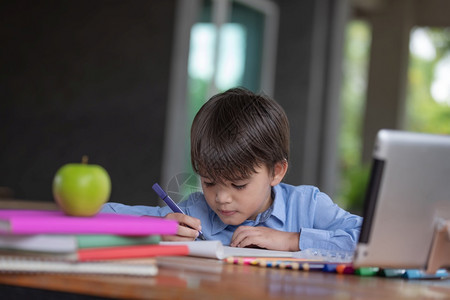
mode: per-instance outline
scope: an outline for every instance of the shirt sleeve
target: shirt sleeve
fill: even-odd
[[[343,250],[352,251],[355,249],[362,223],[362,217],[354,215],[342,209],[331,200],[328,195],[318,192],[313,195],[309,213],[313,216],[311,228],[301,228],[299,247],[302,251],[309,248],[315,248],[329,250]]]
[[[166,206],[162,207],[154,206],[146,206],[140,205],[132,206],[119,203],[109,202],[103,205],[100,212],[105,213],[112,213],[129,215],[146,216],[150,216],[163,217],[169,213],[172,212],[170,208]]]
[[[160,207],[158,206],[151,206],[137,205],[133,206],[122,204],[123,203],[108,202],[103,205],[100,212],[105,213],[113,213],[131,215],[144,216],[149,216],[164,217],[169,213],[174,212],[167,206]],[[188,215],[193,216],[199,218],[203,215],[207,216],[208,212],[206,202],[204,201],[201,193],[192,193],[187,199],[182,201],[176,204]]]

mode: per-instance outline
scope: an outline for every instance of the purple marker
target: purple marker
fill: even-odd
[[[160,184],[156,183],[152,186],[153,189],[164,202],[170,207],[173,212],[185,214],[183,211],[170,197],[159,185]],[[206,240],[206,239],[201,231],[199,231],[199,235],[198,238],[202,240]]]

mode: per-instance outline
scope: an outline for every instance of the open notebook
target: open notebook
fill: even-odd
[[[230,257],[263,257],[286,258],[300,258],[305,260],[331,262],[340,262],[345,263],[350,262],[353,256],[353,252],[345,251],[317,250],[319,249],[307,249],[303,251],[294,252],[270,250],[253,248],[240,248],[225,246],[219,241],[193,241],[189,242],[161,242],[160,244],[165,244],[169,245],[180,244],[187,245],[189,249],[189,255],[193,256],[218,259],[224,259]]]

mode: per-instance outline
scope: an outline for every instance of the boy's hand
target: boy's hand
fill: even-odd
[[[258,247],[272,250],[289,251],[299,251],[299,241],[300,233],[292,232],[285,232],[265,227],[240,226],[235,231],[231,240],[230,246],[235,247]]]
[[[201,230],[201,223],[199,219],[186,215],[179,213],[170,213],[165,216],[166,219],[176,220],[179,223],[177,235],[166,235],[162,236],[162,241],[191,241],[196,239],[199,234],[198,230]]]

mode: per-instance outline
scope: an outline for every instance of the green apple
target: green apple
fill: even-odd
[[[104,203],[108,201],[111,190],[111,180],[106,170],[102,166],[91,164],[87,164],[87,157],[83,157],[83,163],[70,163],[63,166],[56,172],[53,182],[53,195],[56,202],[59,206],[67,215],[78,216],[93,216],[99,211]]]

